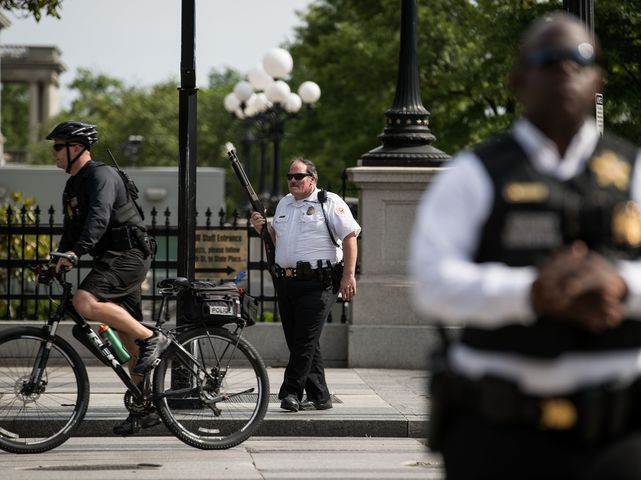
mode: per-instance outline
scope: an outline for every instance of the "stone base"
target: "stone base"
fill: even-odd
[[[348,368],[386,368],[427,370],[430,364],[429,359],[430,351],[439,343],[439,336],[435,327],[426,326],[388,325],[350,325],[348,339]]]

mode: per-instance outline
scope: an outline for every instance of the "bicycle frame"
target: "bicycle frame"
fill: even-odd
[[[31,327],[15,327],[0,335],[0,345],[8,355],[0,358],[0,371],[5,388],[0,394],[3,400],[0,434],[0,449],[15,453],[40,453],[59,446],[75,432],[86,414],[90,395],[90,381],[83,361],[75,348],[58,334],[61,320],[69,318],[73,321],[73,334],[93,355],[111,368],[127,389],[124,404],[133,416],[154,409],[169,431],[186,444],[201,449],[230,448],[247,439],[255,430],[263,419],[269,405],[269,378],[264,363],[256,350],[241,334],[248,323],[244,317],[228,321],[230,317],[222,317],[218,323],[186,322],[178,328],[163,328],[163,320],[171,298],[191,286],[186,278],[167,278],[158,283],[163,296],[155,324],[142,323],[147,327],[167,336],[172,342],[152,370],[144,375],[142,385],[135,384],[125,366],[121,365],[111,351],[108,341],[103,340],[73,305],[74,287],[66,278],[67,272],[63,270],[56,272],[51,263],[47,269],[33,268],[41,285],[55,281],[61,288],[61,295],[56,295],[56,308],[45,325],[38,329]],[[55,252],[51,255],[66,258],[68,254]]]
[[[144,393],[138,385],[134,383],[129,374],[117,360],[103,341],[93,330],[85,318],[76,311],[72,303],[72,284],[66,281],[66,272],[62,269],[55,278],[63,288],[62,297],[55,314],[50,317],[47,323],[48,335],[48,341],[42,344],[36,358],[28,384],[32,389],[34,385],[40,385],[42,378],[52,346],[52,342],[60,323],[67,313],[86,337],[89,342],[96,347],[96,351],[89,349],[90,353],[101,361],[105,360],[131,393],[136,401],[144,400]],[[147,383],[148,373],[144,375],[143,385]]]

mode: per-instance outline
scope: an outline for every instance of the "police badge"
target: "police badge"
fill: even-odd
[[[605,150],[599,155],[593,158],[590,163],[590,168],[596,175],[597,184],[602,187],[606,187],[613,185],[620,190],[624,190],[628,187],[630,172],[630,165],[618,157],[617,154],[610,150]]]
[[[616,243],[623,244],[633,247],[637,247],[641,246],[641,216],[639,212],[638,205],[631,201],[629,201],[615,206],[612,218],[612,232],[613,238]]]

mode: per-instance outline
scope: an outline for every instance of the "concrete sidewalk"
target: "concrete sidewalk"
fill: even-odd
[[[427,436],[428,407],[427,388],[428,371],[415,370],[369,369],[335,368],[326,370],[326,378],[332,394],[334,408],[326,411],[310,411],[288,412],[279,408],[280,403],[276,398],[283,376],[283,368],[268,368],[271,396],[268,412],[255,436],[382,437],[400,437],[423,438]],[[124,386],[110,369],[103,367],[88,367],[91,395],[88,412],[75,436],[113,436],[112,427],[128,415],[123,403]],[[162,425],[141,431],[140,435],[168,435],[168,430]]]

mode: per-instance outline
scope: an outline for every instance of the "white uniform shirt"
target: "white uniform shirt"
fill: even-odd
[[[329,260],[333,264],[341,261],[343,254],[342,249],[333,244],[328,233],[318,196],[318,187],[310,196],[298,202],[291,193],[279,200],[272,222],[272,227],[276,236],[275,247],[276,245],[275,262],[282,267],[295,267],[298,261],[310,262],[313,269],[317,267],[317,260],[322,260],[325,267],[325,260]],[[342,198],[332,192],[327,192],[327,199],[323,207],[334,238],[340,245],[343,239],[353,232],[358,236],[361,228],[353,217],[349,208]]]
[[[448,169],[438,175],[424,194],[417,210],[417,215],[410,242],[410,273],[414,283],[413,301],[416,309],[438,322],[451,325],[465,324],[482,328],[494,328],[517,322],[526,325],[536,321],[530,302],[530,290],[536,275],[535,267],[512,267],[499,263],[474,263],[473,258],[481,230],[493,204],[493,187],[487,172],[476,155],[466,150],[450,160]],[[555,359],[537,361],[515,354],[487,352],[456,344],[449,352],[453,368],[473,378],[490,373],[518,382],[523,390],[535,394],[574,392],[579,386],[633,378],[641,372],[641,352],[636,349],[626,351],[564,354]],[[513,134],[537,171],[565,181],[581,172],[600,138],[595,123],[589,120],[575,136],[561,162],[556,146],[528,121],[522,120],[515,124]],[[616,266],[630,288],[626,304],[627,314],[641,320],[641,261],[621,261]],[[636,160],[631,187],[632,199],[641,205],[641,151]]]

